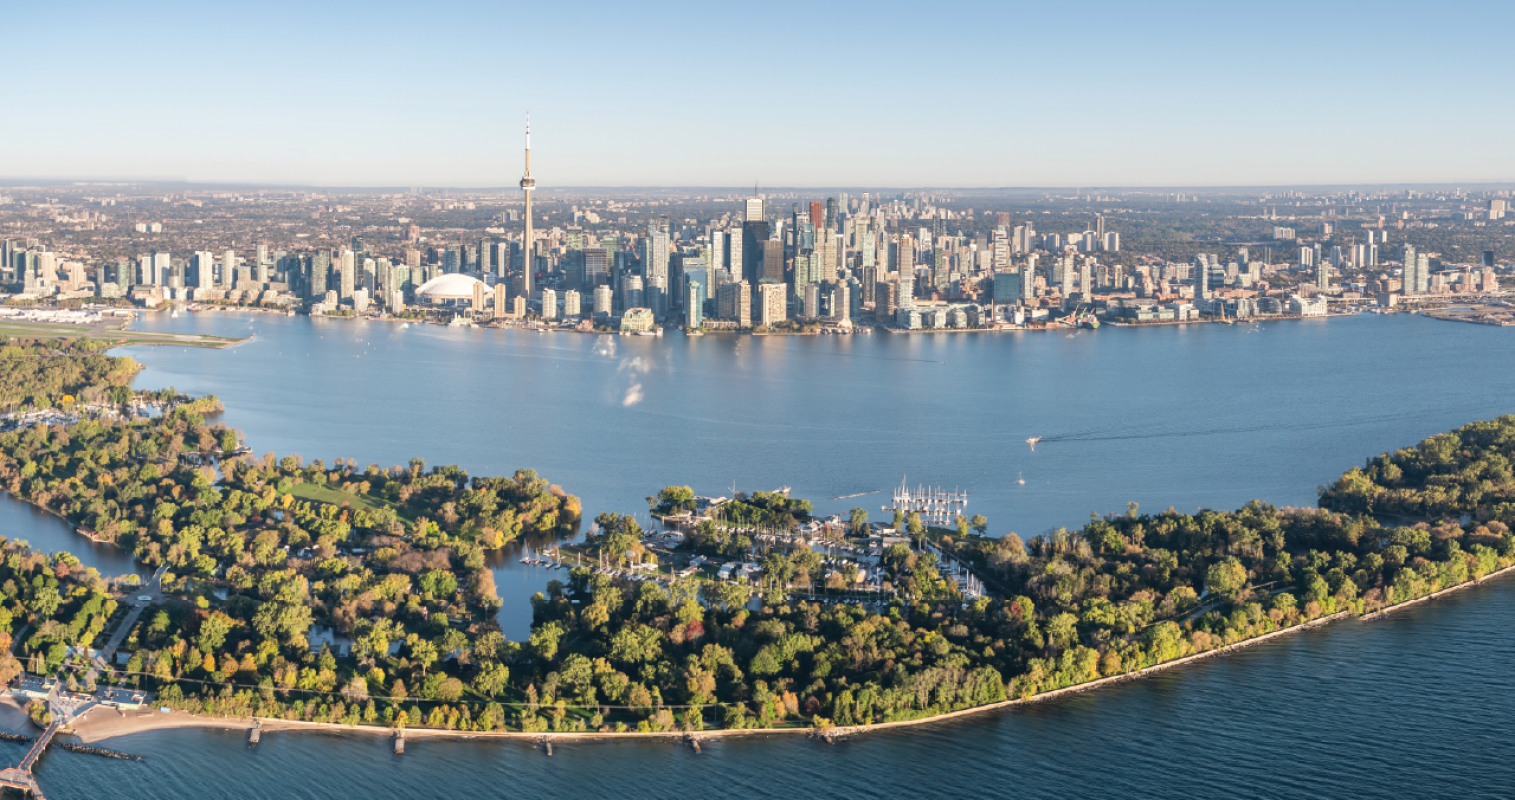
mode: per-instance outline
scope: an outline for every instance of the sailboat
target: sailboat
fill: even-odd
[[[1024,485],[1025,481],[1022,474],[1018,472],[1018,478],[1017,483],[1020,485]]]

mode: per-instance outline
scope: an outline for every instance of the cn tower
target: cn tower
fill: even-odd
[[[525,139],[525,173],[519,182],[525,197],[525,222],[523,242],[523,295],[529,300],[531,296],[534,271],[532,201],[532,193],[535,187],[535,181],[530,174],[530,132],[529,113],[527,111]]]

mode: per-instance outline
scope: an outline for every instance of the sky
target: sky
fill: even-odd
[[[588,186],[1118,187],[1486,182],[1515,180],[1508,31],[1515,30],[1515,4],[1504,2],[1169,2],[765,2],[409,2],[81,2],[9,4],[6,48],[4,125],[0,125],[0,178],[187,181],[322,186],[510,186],[521,177],[523,117],[532,112],[534,176],[542,188]]]

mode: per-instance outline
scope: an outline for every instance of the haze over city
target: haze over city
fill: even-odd
[[[179,2],[20,4],[8,10],[12,29],[36,32],[10,42],[9,105],[28,114],[0,131],[0,179],[150,179],[323,186],[509,186],[519,171],[519,134],[524,111],[534,112],[539,173],[544,186],[1068,186],[1192,186],[1494,181],[1515,179],[1506,139],[1515,111],[1500,95],[1515,12],[1505,3],[1461,3],[1430,13],[1410,2],[1276,3],[1265,7],[1187,2],[1051,4],[977,3],[702,4],[295,3],[281,0],[254,6]]]

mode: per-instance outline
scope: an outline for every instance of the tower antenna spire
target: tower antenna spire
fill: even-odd
[[[526,114],[525,149],[525,173],[519,182],[524,194],[525,205],[523,238],[522,243],[522,259],[523,273],[522,294],[528,302],[531,296],[534,274],[534,244],[532,210],[532,193],[535,187],[535,180],[531,177],[530,166],[530,115],[528,110]]]

